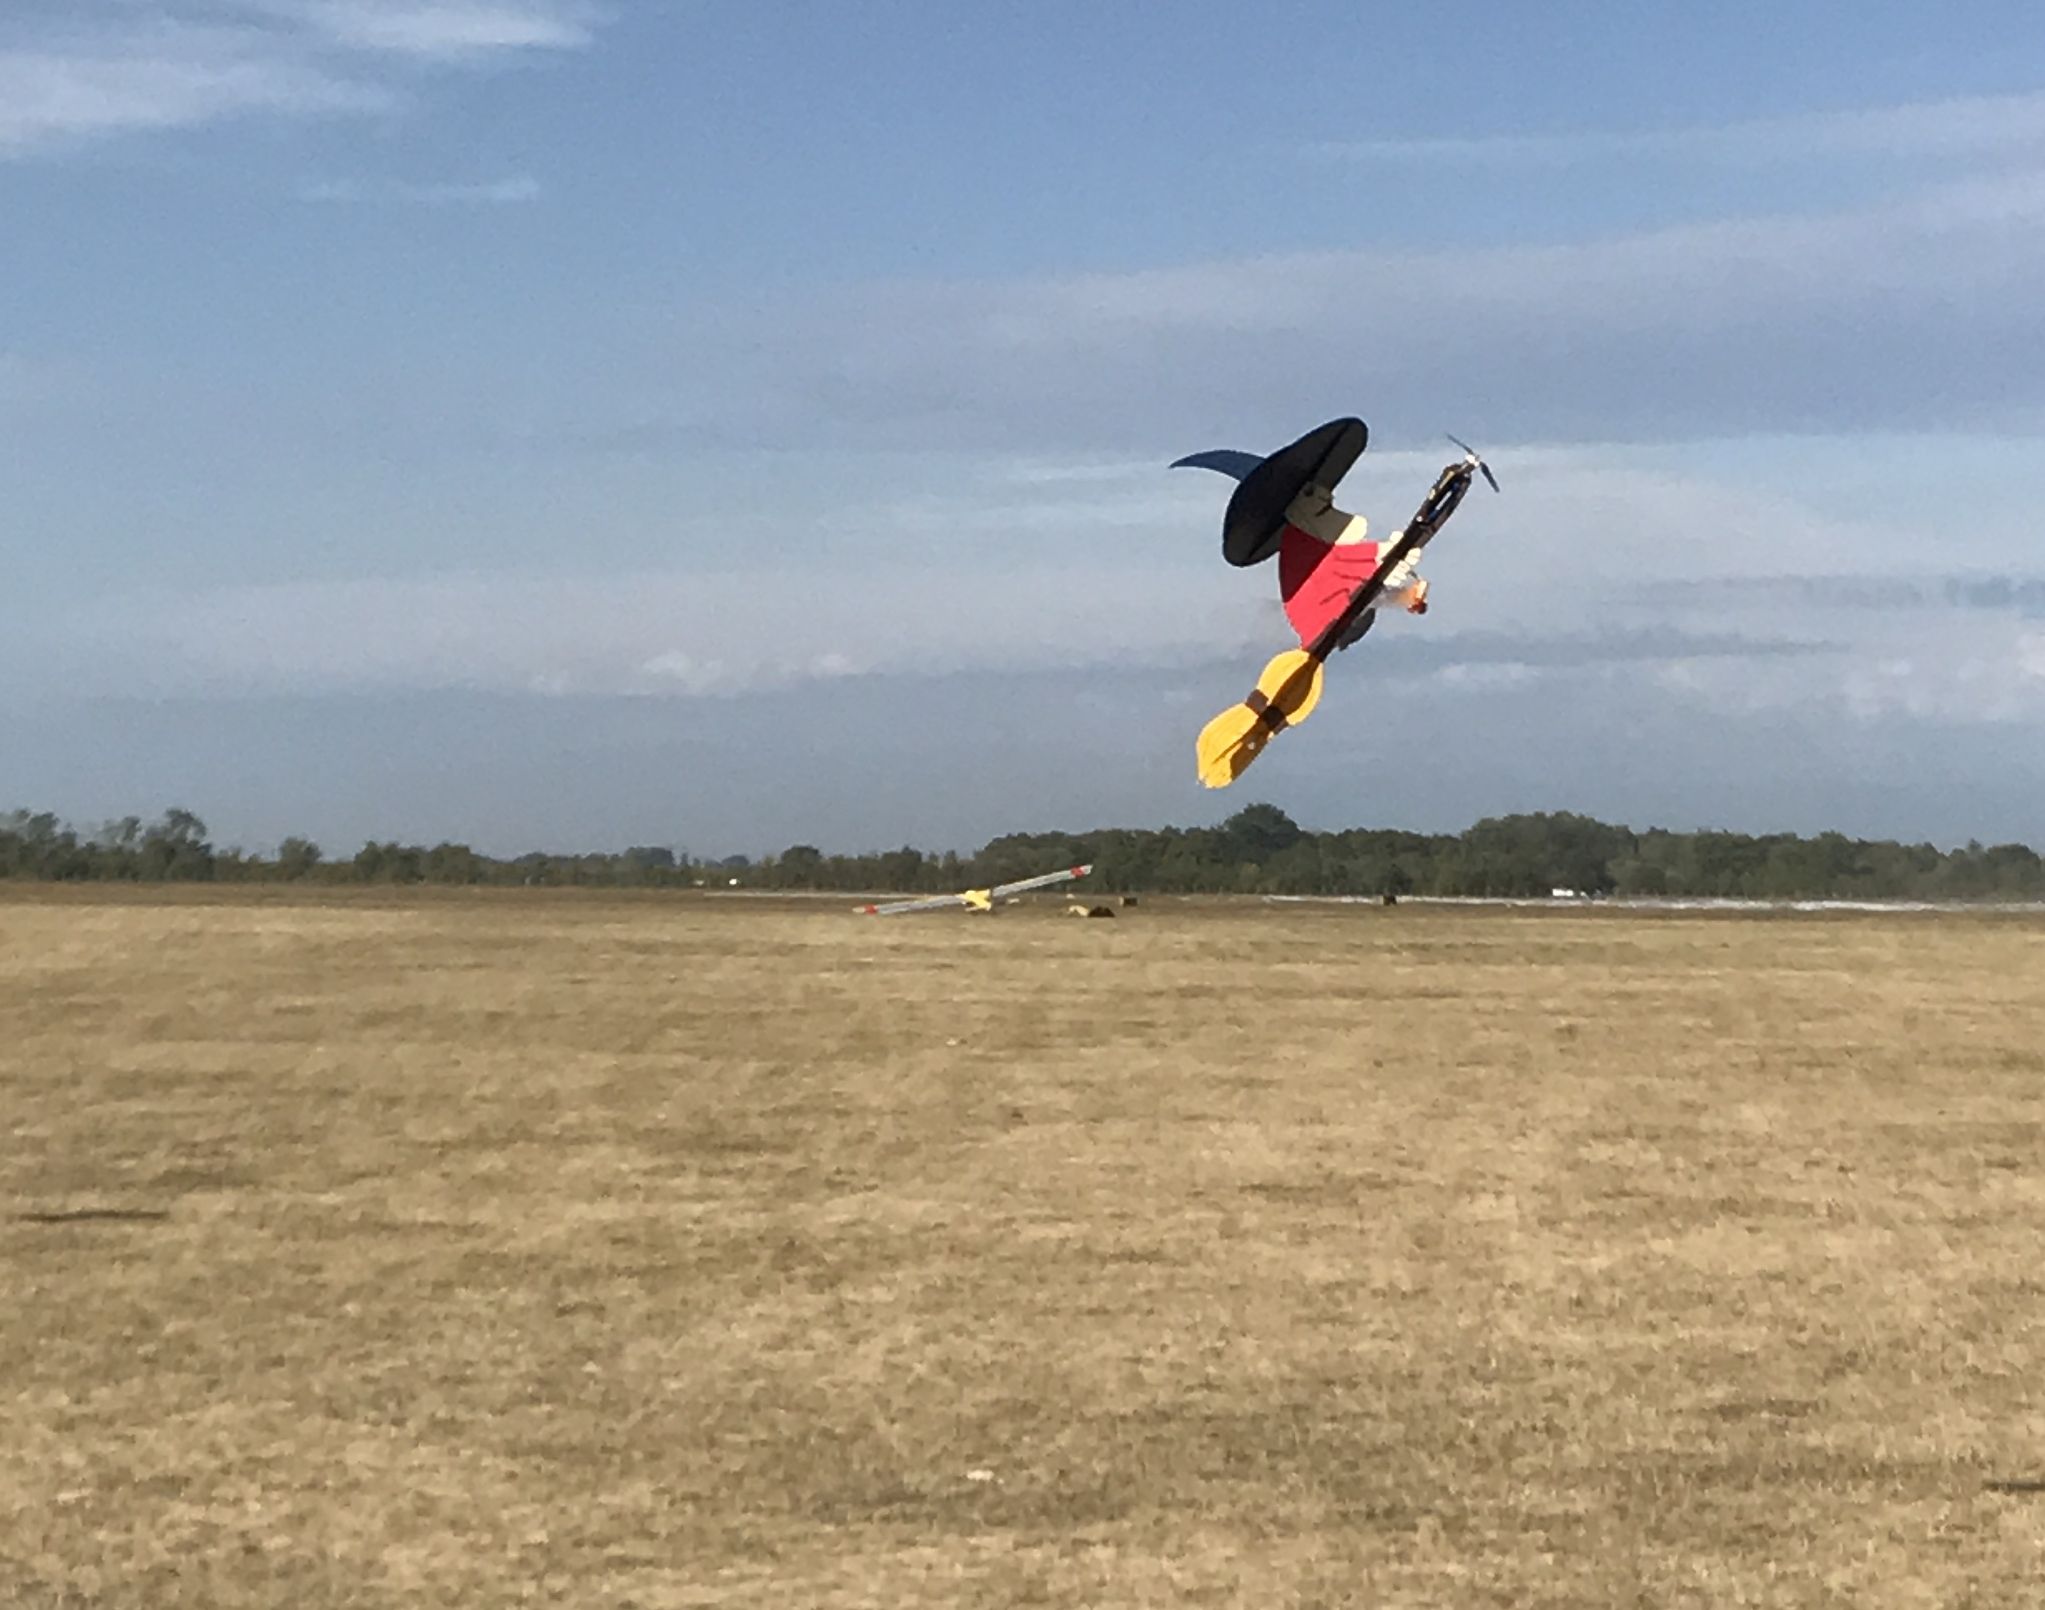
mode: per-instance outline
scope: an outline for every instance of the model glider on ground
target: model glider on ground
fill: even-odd
[[[1247,567],[1278,557],[1281,598],[1302,646],[1272,658],[1247,699],[1209,721],[1195,745],[1199,776],[1209,788],[1225,787],[1244,771],[1278,731],[1304,720],[1319,700],[1326,656],[1359,641],[1373,626],[1378,608],[1393,600],[1412,615],[1427,612],[1429,584],[1415,569],[1418,556],[1456,509],[1477,473],[1497,492],[1494,474],[1475,451],[1451,436],[1464,457],[1443,469],[1413,518],[1386,542],[1369,541],[1367,521],[1334,507],[1334,489],[1368,444],[1368,428],[1360,418],[1344,418],[1327,423],[1265,458],[1227,448],[1192,455],[1171,466],[1214,469],[1239,481],[1223,518],[1223,556],[1230,564]]]
[[[881,916],[957,908],[980,912],[991,912],[996,901],[1015,895],[1084,877],[1093,870],[1089,864],[979,890],[968,890],[956,894],[876,905],[872,904],[855,907],[857,913]]]

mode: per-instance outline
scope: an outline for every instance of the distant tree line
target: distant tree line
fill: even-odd
[[[740,856],[702,862],[670,847],[635,847],[616,853],[488,856],[462,844],[366,843],[349,858],[331,858],[305,837],[286,838],[272,857],[215,847],[197,815],[175,808],[148,824],[133,816],[84,833],[45,813],[0,815],[0,878],[70,881],[187,881],[385,885],[528,885],[677,888],[729,886],[784,890],[950,892],[1089,862],[1096,868],[1089,886],[1107,891],[1360,895],[1537,896],[1562,888],[1593,896],[1990,899],[2045,898],[2045,862],[2020,843],[1951,850],[1823,833],[1814,837],[1616,827],[1567,812],[1490,817],[1457,834],[1423,834],[1390,829],[1305,830],[1275,806],[1255,803],[1214,827],[1005,834],[970,855],[901,850],[837,856],[803,843],[757,861]]]

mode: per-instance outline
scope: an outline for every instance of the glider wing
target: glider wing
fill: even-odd
[[[990,911],[995,900],[1087,876],[1093,867],[1089,864],[1004,884],[988,889],[970,890],[955,894],[856,907],[856,913],[882,916],[956,908],[980,911]]]
[[[858,913],[880,916],[901,914],[959,907],[969,904],[965,896],[956,894],[929,898],[880,904],[871,904],[855,908]]]
[[[990,896],[996,899],[1084,877],[1092,871],[1092,865],[1088,864],[1053,873],[1001,885],[989,891]]]

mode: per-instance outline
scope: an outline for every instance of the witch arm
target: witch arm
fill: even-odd
[[[1400,537],[1381,558],[1371,577],[1359,587],[1349,602],[1309,646],[1307,652],[1313,661],[1324,660],[1350,626],[1377,602],[1391,573],[1405,560],[1425,546],[1457,508],[1471,483],[1472,469],[1466,461],[1445,468]]]

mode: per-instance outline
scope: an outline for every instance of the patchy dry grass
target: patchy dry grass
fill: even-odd
[[[522,894],[403,898],[69,897],[0,893],[0,1605],[32,1607],[570,1603],[581,1606],[2040,1605],[2045,1585],[2045,924],[1984,917],[1718,919],[1146,904],[1111,924],[1025,913],[873,923],[826,906]]]

